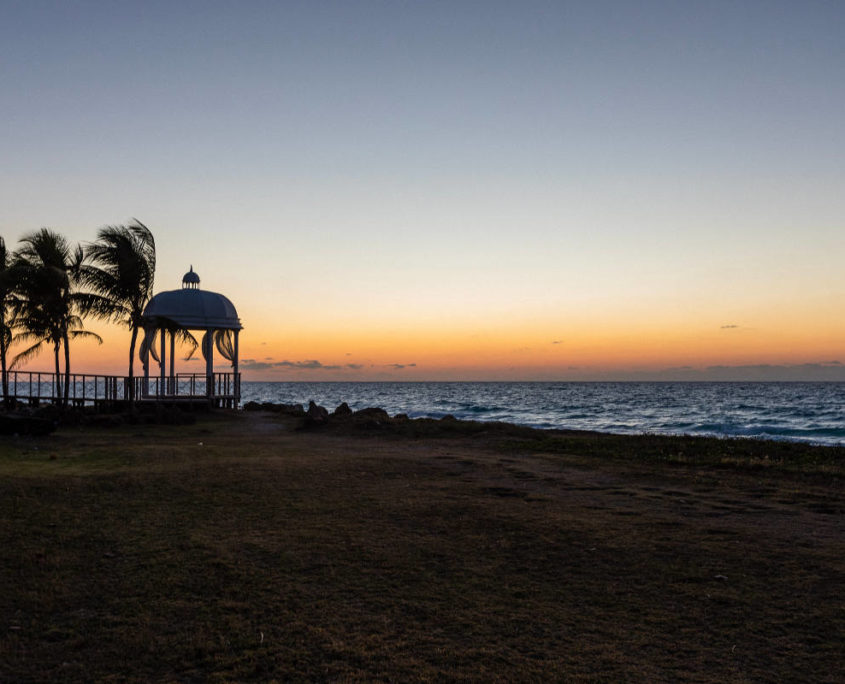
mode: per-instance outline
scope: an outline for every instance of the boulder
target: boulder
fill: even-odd
[[[390,418],[389,414],[384,409],[372,407],[370,408],[365,408],[355,412],[354,415],[357,417],[370,417],[385,420],[389,420]]]
[[[328,411],[324,406],[317,405],[313,400],[309,401],[309,406],[306,412],[306,416],[310,418],[315,419],[327,420],[329,415]]]
[[[289,415],[296,417],[301,417],[305,416],[305,411],[300,404],[279,404],[271,402],[260,402],[251,401],[244,404],[243,410],[248,411],[264,411]]]
[[[306,415],[305,411],[301,404],[279,404],[278,407],[278,412],[282,413],[282,414],[300,418]]]
[[[365,428],[372,428],[379,429],[390,423],[391,419],[389,415],[384,409],[378,408],[366,408],[352,413],[352,419],[357,426]]]
[[[308,409],[305,413],[305,419],[303,427],[307,429],[312,429],[322,427],[328,422],[329,416],[328,410],[324,407],[316,404],[313,400],[310,400]]]
[[[332,416],[341,417],[349,416],[353,413],[351,409],[345,401],[336,408],[332,414]]]

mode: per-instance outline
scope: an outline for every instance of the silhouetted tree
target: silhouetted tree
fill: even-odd
[[[14,285],[14,279],[9,257],[4,239],[0,236],[0,366],[2,366],[2,388],[4,405],[9,409],[11,402],[9,395],[7,360],[7,355],[12,339],[12,328],[10,324],[11,307]]]
[[[72,248],[64,237],[46,228],[21,238],[21,246],[14,256],[12,267],[15,295],[12,306],[14,328],[20,331],[12,337],[12,342],[31,343],[28,347],[16,355],[11,365],[13,368],[37,355],[47,343],[53,347],[57,388],[57,399],[64,407],[68,404],[70,377],[70,339],[93,338],[102,344],[102,339],[94,333],[83,329],[82,317],[90,312],[107,308],[108,302],[99,296],[78,290],[84,257],[81,247]],[[61,389],[60,352],[64,348],[65,365],[63,401]]]
[[[85,257],[91,262],[81,268],[81,281],[109,302],[105,306],[97,307],[91,312],[127,326],[131,331],[128,371],[130,401],[134,401],[134,367],[135,349],[144,309],[152,296],[156,264],[156,251],[154,238],[150,230],[135,218],[128,226],[105,226],[98,231],[97,241],[85,247]]]

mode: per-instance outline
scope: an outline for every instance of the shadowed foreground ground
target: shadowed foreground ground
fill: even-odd
[[[418,438],[293,432],[290,419],[257,412],[184,426],[62,431],[48,438],[0,441],[0,681],[454,680],[693,681],[841,681],[845,635],[845,567],[841,451],[795,448],[795,468],[770,464],[763,445],[746,464],[719,456],[731,442],[577,435],[554,441],[489,434]],[[661,460],[641,457],[645,452],[670,454]]]

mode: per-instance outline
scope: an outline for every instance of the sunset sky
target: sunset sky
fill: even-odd
[[[240,349],[246,380],[368,380],[845,379],[845,2],[425,1],[58,2],[0,1],[0,232],[12,249],[22,235],[47,225],[77,242],[93,240],[99,227],[139,218],[155,232],[159,262],[156,291],[178,288],[190,264],[201,275],[203,288],[223,293],[235,303],[244,325]],[[91,322],[106,343],[72,345],[74,371],[125,373],[128,332]],[[45,354],[26,368],[49,370],[52,362]],[[185,361],[180,372],[202,366]]]

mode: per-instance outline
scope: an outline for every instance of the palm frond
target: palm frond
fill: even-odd
[[[39,340],[38,342],[26,349],[18,353],[12,360],[9,367],[11,369],[16,369],[19,365],[24,364],[39,354],[46,341],[44,340]]]
[[[72,330],[67,332],[70,339],[78,339],[82,338],[87,339],[95,339],[99,344],[103,344],[103,340],[101,336],[91,331],[81,330]]]
[[[29,342],[36,339],[42,337],[26,330],[20,332],[13,335],[12,340],[12,344],[17,344]]]

